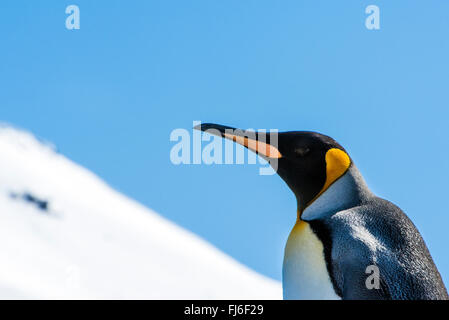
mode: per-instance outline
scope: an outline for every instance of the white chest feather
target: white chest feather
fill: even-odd
[[[322,243],[313,232],[308,223],[300,220],[295,226],[289,236],[285,250],[283,269],[283,291],[284,299],[341,299],[334,291],[326,266],[324,256]]]

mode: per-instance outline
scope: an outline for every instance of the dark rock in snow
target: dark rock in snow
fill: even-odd
[[[49,207],[49,203],[47,200],[43,200],[36,197],[30,193],[28,192],[26,192],[20,195],[15,193],[11,193],[11,197],[17,199],[15,198],[20,198],[24,200],[37,206],[38,208],[39,209],[43,211],[48,211]]]

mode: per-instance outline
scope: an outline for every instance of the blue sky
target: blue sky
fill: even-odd
[[[284,244],[296,218],[295,198],[278,176],[260,176],[256,165],[196,165],[174,166],[170,161],[170,132],[177,128],[191,129],[193,119],[243,128],[276,128],[280,130],[313,130],[332,136],[347,149],[374,192],[398,204],[412,219],[422,233],[445,280],[449,285],[449,258],[447,254],[449,217],[447,182],[449,178],[448,102],[449,81],[449,1],[296,1],[231,0],[145,1],[18,1],[2,0],[0,6],[0,120],[28,130],[56,144],[60,152],[93,171],[115,188],[201,236],[251,268],[280,280]],[[365,28],[365,8],[372,3],[380,7],[381,29],[373,32]],[[65,7],[77,3],[81,12],[81,30],[65,29]]]

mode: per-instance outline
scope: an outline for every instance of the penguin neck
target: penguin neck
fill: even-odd
[[[369,189],[365,181],[359,171],[353,163],[345,174],[336,181],[322,194],[303,210],[303,212],[298,212],[298,218],[305,221],[320,219],[330,216],[339,211],[357,206],[374,196],[374,195]]]

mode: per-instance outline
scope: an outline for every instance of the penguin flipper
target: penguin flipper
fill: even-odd
[[[381,275],[378,280],[378,286],[371,287],[372,284],[369,278],[370,274],[367,274],[358,268],[354,270],[348,267],[347,273],[344,277],[342,296],[342,300],[391,300],[392,297],[386,285],[385,278],[384,280]]]
[[[340,212],[329,219],[334,231],[332,238],[332,263],[334,284],[339,289],[343,299],[392,299],[397,300],[448,299],[448,294],[440,275],[419,232],[411,221],[402,210],[390,202],[380,198],[375,198],[371,201],[361,206]],[[368,269],[371,265],[379,269],[379,289],[367,289],[367,282],[371,274]]]

